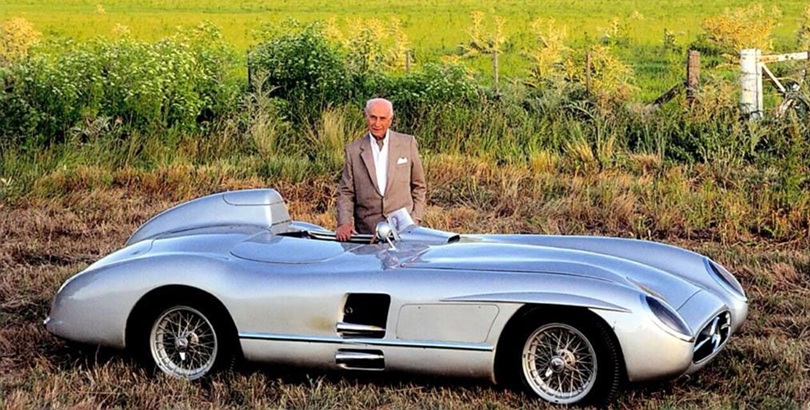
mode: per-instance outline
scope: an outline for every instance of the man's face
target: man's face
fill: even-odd
[[[388,106],[383,103],[373,103],[368,109],[365,114],[368,128],[370,133],[377,138],[383,138],[391,125],[393,114]]]

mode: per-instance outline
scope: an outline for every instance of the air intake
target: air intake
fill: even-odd
[[[729,312],[722,312],[708,323],[699,333],[696,338],[693,357],[693,362],[697,364],[705,360],[710,357],[723,346],[728,339],[730,332],[731,316]]]

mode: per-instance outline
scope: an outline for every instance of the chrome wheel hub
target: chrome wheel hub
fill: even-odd
[[[179,351],[185,352],[193,345],[199,344],[199,337],[194,333],[189,333],[175,339],[175,348]]]
[[[576,360],[576,359],[573,353],[566,350],[562,350],[557,352],[555,356],[551,358],[549,368],[555,373],[559,373],[565,370],[566,366],[572,366]]]
[[[558,373],[563,370],[565,366],[565,362],[562,358],[558,357],[553,357],[550,364],[550,368],[554,373]]]

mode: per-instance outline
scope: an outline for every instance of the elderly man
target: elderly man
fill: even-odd
[[[369,132],[347,146],[345,150],[345,161],[339,186],[337,201],[337,223],[336,238],[341,241],[347,241],[353,233],[373,233],[377,223],[386,219],[388,214],[401,208],[406,208],[417,223],[421,222],[425,206],[426,186],[424,172],[414,136],[389,131],[394,114],[391,102],[385,99],[377,98],[368,101],[365,108],[365,116]]]

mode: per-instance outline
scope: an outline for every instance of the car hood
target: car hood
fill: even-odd
[[[678,263],[668,269],[664,269],[632,259],[593,251],[535,244],[488,241],[463,241],[446,245],[434,246],[402,265],[412,269],[446,269],[453,270],[507,272],[513,274],[542,275],[570,275],[605,281],[638,289],[664,299],[677,309],[702,288],[688,279],[688,275],[681,274]]]

